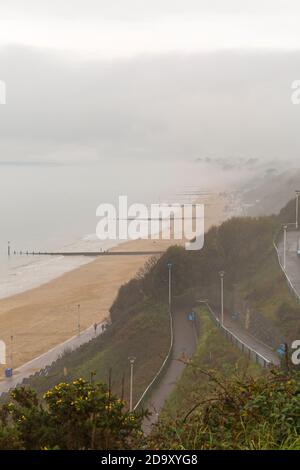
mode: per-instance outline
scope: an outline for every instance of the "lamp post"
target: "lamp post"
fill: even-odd
[[[78,335],[80,335],[81,331],[81,325],[80,310],[80,304],[77,305],[78,321]]]
[[[131,356],[127,359],[129,359],[130,365],[130,402],[129,411],[132,412],[133,410],[133,375],[134,363],[136,359],[134,356]]]
[[[221,282],[221,325],[224,326],[224,279],[225,273],[224,271],[220,271],[219,273]]]
[[[169,311],[171,314],[172,302],[172,263],[168,263],[167,266],[168,266],[169,274],[168,292]]]
[[[299,225],[298,221],[299,217],[299,200],[300,190],[296,190],[295,193],[296,191],[296,228],[298,231],[298,225]]]
[[[286,225],[283,226],[284,230],[284,246],[283,261],[283,265],[285,271],[286,268],[286,259],[287,243],[287,232],[288,226]]]
[[[13,371],[13,342],[14,338],[12,334],[11,336],[10,340],[11,338],[10,357],[10,366]]]

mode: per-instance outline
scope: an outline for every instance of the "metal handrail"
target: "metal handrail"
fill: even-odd
[[[149,391],[153,386],[157,380],[164,369],[170,358],[172,353],[174,340],[173,322],[173,318],[171,309],[169,309],[170,332],[170,344],[169,349],[165,358],[161,366],[156,374],[144,391],[136,404],[133,409],[134,412],[140,405]]]
[[[263,361],[264,365],[264,367],[268,366],[272,364],[272,362],[261,354],[259,353],[247,344],[223,325],[222,326],[219,319],[217,316],[210,306],[208,302],[204,302],[212,315],[213,315],[214,319],[217,323],[220,329],[222,329],[243,346],[243,348],[248,350],[249,352],[254,354],[257,358],[259,358]]]
[[[281,230],[279,230],[276,234],[273,240],[273,245],[277,254],[279,265],[286,278],[287,281],[290,288],[296,297],[299,302],[300,300],[300,296],[289,277],[281,261],[280,256],[279,250],[276,244],[276,239],[279,235]]]

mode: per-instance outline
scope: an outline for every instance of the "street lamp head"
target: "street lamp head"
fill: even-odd
[[[172,264],[170,261],[167,265],[167,266],[170,270],[172,268]]]
[[[300,194],[300,190],[295,190],[296,195],[299,196]]]
[[[133,356],[129,356],[128,359],[130,363],[130,364],[134,364],[134,363],[136,359],[137,358]]]
[[[219,274],[222,279],[225,275],[225,271],[220,271]]]
[[[283,225],[284,230],[287,230],[288,228],[288,226],[287,225]]]

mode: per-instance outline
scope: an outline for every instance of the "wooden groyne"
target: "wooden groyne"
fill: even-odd
[[[161,251],[103,251],[91,252],[87,251],[77,252],[58,252],[36,251],[18,251],[14,250],[13,252],[9,251],[9,256],[13,255],[40,256],[85,256],[89,257],[108,256],[134,256],[161,255],[165,252]]]

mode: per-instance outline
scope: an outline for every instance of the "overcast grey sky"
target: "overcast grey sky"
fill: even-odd
[[[295,0],[179,0],[0,0],[0,78],[7,82],[7,105],[0,107],[0,160],[45,159],[53,160],[95,159],[112,157],[192,160],[204,157],[229,157],[233,156],[279,158],[299,156],[298,130],[300,107],[290,105],[291,81],[300,78],[300,30],[299,26],[300,2]]]
[[[300,44],[300,30],[299,26],[300,6],[299,0],[76,0],[0,0],[0,44],[20,44],[69,50],[86,55],[108,57],[130,56],[138,53],[151,52],[187,51],[210,50],[227,47],[292,48],[298,48]]]

